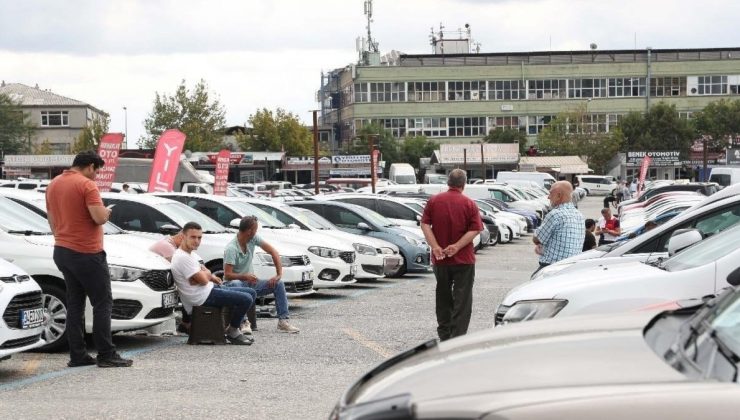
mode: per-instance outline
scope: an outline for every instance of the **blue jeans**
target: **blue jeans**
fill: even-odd
[[[215,284],[203,306],[222,307],[232,307],[230,326],[238,329],[240,326],[249,308],[253,306],[255,298],[255,293],[252,289],[244,287],[224,287],[216,285]]]
[[[252,285],[245,281],[239,280],[232,280],[223,284],[227,287],[247,287],[253,289],[258,297],[266,296],[272,293],[275,297],[275,301],[278,317],[280,319],[289,319],[289,309],[287,296],[284,283],[282,281],[278,282],[274,288],[269,287],[269,280],[258,280],[256,284]]]

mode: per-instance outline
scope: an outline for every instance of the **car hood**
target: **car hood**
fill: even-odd
[[[356,243],[364,244],[376,248],[390,248],[394,250],[394,252],[398,252],[398,246],[387,241],[369,236],[364,236],[333,229],[328,229],[326,230],[319,230],[315,232],[345,241],[353,244]]]
[[[326,246],[343,251],[354,251],[352,244],[344,240],[336,241],[330,241],[323,233],[306,231],[295,229],[270,229],[264,228],[259,231],[260,236],[268,241],[278,241],[282,243],[289,243],[297,247],[302,247],[305,249],[312,246]]]
[[[684,383],[690,380],[666,364],[646,343],[643,337],[643,329],[657,312],[653,311],[609,316],[574,317],[531,322],[492,329],[450,340],[400,362],[380,373],[361,387],[356,399],[350,398],[350,403],[367,402],[411,392],[413,403],[489,393],[529,392],[532,398],[540,398],[548,394],[547,389],[555,390],[583,387],[595,388],[631,384]]]
[[[561,261],[557,263],[544,267],[531,277],[538,280],[567,273],[572,273],[576,271],[601,267],[608,267],[616,264],[620,264],[632,262],[638,262],[653,261],[663,257],[667,257],[667,253],[656,253],[652,254],[627,254],[623,256],[603,258],[596,258],[581,260],[572,260],[565,262]]]
[[[423,232],[422,232],[420,227],[416,226],[397,225],[392,228],[403,231],[406,234],[410,233],[414,234],[420,238],[423,238]]]

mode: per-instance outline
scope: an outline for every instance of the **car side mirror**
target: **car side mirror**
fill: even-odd
[[[240,218],[236,218],[232,220],[231,220],[229,224],[230,226],[238,229],[240,225],[241,220]]]
[[[299,230],[301,229],[300,226],[294,223],[292,223],[288,225],[288,227],[294,230]]]
[[[357,228],[361,230],[367,231],[371,230],[370,226],[366,223],[364,222],[360,222],[357,224]]]
[[[166,235],[172,235],[176,234],[181,231],[180,227],[170,224],[165,224],[160,227],[159,230],[160,233]]]
[[[669,240],[668,245],[668,251],[669,257],[696,243],[701,241],[703,237],[702,233],[696,229],[678,229],[673,234]]]
[[[727,280],[727,281],[730,285],[735,286],[735,287],[740,286],[740,267],[738,267],[728,275]]]

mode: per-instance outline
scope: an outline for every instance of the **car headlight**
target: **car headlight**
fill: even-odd
[[[370,246],[358,243],[354,243],[353,246],[357,253],[361,254],[374,256],[378,254],[375,248]]]
[[[560,263],[552,264],[542,268],[532,275],[531,280],[536,280],[552,276],[567,268],[571,267],[571,266],[576,263],[573,262],[569,263]]]
[[[109,265],[109,272],[111,281],[132,282],[140,278],[145,274],[145,270],[139,269],[123,266],[113,265]]]
[[[551,299],[553,300],[544,300],[522,301],[517,302],[507,311],[503,317],[503,323],[530,321],[540,319],[552,318],[566,306],[569,301],[563,300]]]
[[[338,258],[340,254],[340,251],[335,249],[324,247],[314,246],[307,248],[310,252],[321,257],[330,258]]]
[[[382,248],[378,248],[378,252],[385,255],[393,255],[397,253],[391,248],[385,247],[380,247]]]
[[[259,259],[262,264],[269,266],[275,266],[274,261],[271,255],[266,253],[256,253],[257,258]],[[280,256],[281,265],[284,267],[289,267],[294,265],[290,258],[286,256]]]

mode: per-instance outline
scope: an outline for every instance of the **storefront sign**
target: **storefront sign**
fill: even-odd
[[[445,164],[462,164],[466,159],[468,164],[475,164],[481,162],[481,144],[442,144],[440,147],[440,163]],[[519,162],[519,145],[515,143],[510,143],[496,144],[488,143],[483,145],[484,163],[489,164],[500,163],[498,164],[513,163]]]
[[[234,152],[230,152],[226,151],[229,153],[229,164],[239,164],[245,156],[245,153]],[[208,153],[207,156],[211,164],[217,164],[218,160],[223,157],[222,153],[224,152],[223,150],[218,153]]]
[[[74,159],[75,155],[6,155],[4,161],[4,167],[23,167],[27,168],[34,167],[70,167]]]
[[[367,155],[340,155],[332,156],[331,160],[332,164],[365,164],[370,165],[370,154]]]
[[[680,151],[628,151],[626,157],[626,164],[638,166],[646,155],[652,159],[651,166],[676,166],[681,164],[680,159]]]
[[[221,150],[217,155],[215,172],[214,191],[214,195],[218,195],[225,196],[226,194],[229,170],[229,165],[232,160],[230,150]]]
[[[158,141],[149,182],[148,192],[168,192],[172,191],[177,173],[186,135],[180,131],[175,129],[164,131]]]
[[[739,165],[740,163],[740,147],[728,147],[726,150],[726,163],[729,165]]]
[[[112,182],[115,178],[115,174],[118,163],[120,147],[124,137],[123,133],[107,133],[102,136],[98,149],[98,154],[105,162],[104,166],[98,170],[95,179],[97,185],[100,192],[110,192]]]

